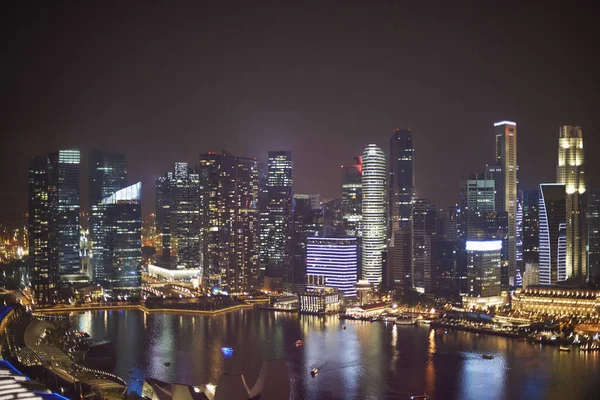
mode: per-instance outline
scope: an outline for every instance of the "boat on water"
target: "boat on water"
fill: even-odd
[[[415,399],[413,400],[421,399],[425,399],[425,400],[429,399],[429,397],[428,395],[424,393],[425,394],[415,395],[411,396],[410,399]]]
[[[348,328],[344,325],[343,328],[345,330]]]
[[[427,325],[431,324],[432,321],[428,319],[420,319],[419,318],[418,323],[423,325]]]
[[[313,368],[310,372],[311,376],[314,377],[318,374],[318,368]]]
[[[560,351],[570,352],[572,350],[569,347],[561,346],[559,348]]]
[[[487,354],[483,354],[482,357],[484,359],[492,360],[494,357],[491,355]]]
[[[447,331],[443,329],[438,329],[437,332],[439,334],[447,334]]]
[[[396,325],[401,325],[406,326],[415,325],[417,324],[417,320],[415,318],[409,317],[398,317],[395,322]]]
[[[299,341],[298,339],[295,343],[297,347],[304,345],[304,341],[299,339]]]

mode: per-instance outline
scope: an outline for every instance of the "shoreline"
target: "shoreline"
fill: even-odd
[[[32,313],[45,315],[62,314],[74,312],[96,311],[113,310],[138,310],[148,314],[153,313],[177,313],[195,315],[213,316],[234,311],[253,309],[255,305],[241,304],[213,311],[201,310],[194,310],[171,308],[147,308],[142,305],[93,306],[73,307],[33,309]]]

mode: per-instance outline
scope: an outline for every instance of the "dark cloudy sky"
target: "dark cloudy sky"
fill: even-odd
[[[393,128],[411,128],[415,135],[417,192],[444,208],[457,200],[459,175],[480,170],[493,158],[493,121],[507,119],[518,123],[518,153],[522,187],[555,180],[558,125],[575,123],[583,128],[590,184],[598,185],[600,112],[600,34],[596,9],[573,1],[560,5],[480,1],[459,6],[454,2],[411,1],[317,2],[244,1],[148,2],[113,1],[95,2],[25,2],[2,7],[2,60],[0,64],[0,150],[0,216],[4,218],[27,210],[27,158],[61,148],[100,149],[125,152],[131,181],[143,180],[146,213],[154,210],[154,180],[179,160],[195,163],[198,153],[226,148],[235,154],[265,159],[268,150],[290,149],[293,153],[295,192],[319,192],[325,197],[340,196],[340,164],[348,162],[369,143],[377,143],[386,151]]]

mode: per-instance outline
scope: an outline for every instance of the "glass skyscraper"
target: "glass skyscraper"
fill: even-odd
[[[412,219],[413,215],[413,198],[415,194],[414,167],[414,150],[412,138],[412,133],[410,129],[396,129],[394,132],[390,141],[390,161],[389,184],[389,210],[390,226],[392,231],[401,227],[407,227]]]
[[[362,268],[362,279],[366,280],[373,285],[378,285],[382,282],[383,274],[383,253],[386,245],[387,227],[386,204],[386,164],[384,152],[376,144],[369,144],[365,149],[362,156]]]
[[[342,189],[342,218],[346,235],[356,237],[361,236],[362,204],[362,161],[360,156],[356,158],[356,163],[351,165],[342,165],[343,178]]]
[[[553,284],[567,279],[566,260],[566,193],[564,184],[540,184],[539,209],[539,284]]]
[[[357,281],[357,238],[308,238],[306,251],[307,279],[307,289],[330,288],[335,288],[342,292],[346,298],[351,298],[356,297],[356,292],[355,285]]]
[[[557,173],[557,182],[565,185],[566,195],[566,211],[567,215],[566,222],[566,263],[567,277],[585,281],[587,277],[587,263],[586,248],[587,244],[586,213],[586,189],[584,165],[584,150],[582,132],[581,128],[576,126],[561,126],[559,132],[558,160]]]
[[[588,202],[587,218],[588,238],[588,271],[589,281],[592,285],[596,286],[600,285],[600,190],[596,188],[588,188],[587,192]]]
[[[435,292],[437,284],[437,212],[435,206],[424,199],[414,198],[413,217],[413,255],[414,259],[413,274],[413,285],[418,292],[433,296]]]
[[[466,241],[467,263],[468,289],[468,295],[474,297],[487,297],[500,295],[501,289],[501,260],[502,240],[473,241]]]

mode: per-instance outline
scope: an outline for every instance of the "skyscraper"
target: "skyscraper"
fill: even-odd
[[[307,250],[307,242],[312,238],[322,235],[323,214],[320,208],[314,209],[315,204],[311,199],[301,195],[294,195],[293,204],[292,254],[291,266],[285,274],[284,291],[291,293],[299,293],[304,291],[306,286]]]
[[[502,197],[501,202],[496,204],[496,211],[507,211],[508,219],[507,251],[508,257],[508,284],[513,287],[516,283],[515,279],[517,275],[516,244],[516,233],[517,195],[517,132],[516,123],[509,121],[494,122],[495,144],[495,153],[496,163],[501,169],[501,179],[496,190],[501,193]]]
[[[309,238],[307,244],[306,262],[307,266],[307,289],[314,289],[326,287],[329,288],[335,288],[342,292],[346,298],[356,297],[355,283],[357,282],[357,238]]]
[[[93,206],[95,242],[94,247],[94,279],[112,284],[114,290],[127,292],[138,291],[141,287],[141,266],[142,262],[141,223],[141,181],[133,185],[116,191]]]
[[[419,198],[414,199],[413,214],[413,255],[414,259],[413,274],[413,285],[418,292],[433,296],[436,290],[438,273],[437,275],[437,216],[436,207],[425,199]]]
[[[362,161],[360,156],[356,158],[356,163],[352,165],[342,165],[343,178],[342,189],[342,215],[344,227],[346,235],[357,237],[361,235],[360,231],[361,227],[362,213]]]
[[[523,262],[524,268],[523,274],[528,267],[529,266],[537,271],[539,267],[539,225],[538,216],[539,194],[539,189],[534,190],[525,190],[523,193],[523,213],[522,230],[523,252]]]
[[[588,271],[589,281],[592,285],[596,286],[600,285],[600,190],[596,188],[588,188],[587,193],[588,200],[587,201],[588,205],[587,214],[588,218],[587,222],[588,234]]]
[[[480,174],[474,173],[463,177],[461,180],[460,193],[460,207],[464,214],[465,224],[465,232],[467,240],[484,240],[486,235],[485,222],[486,217],[490,212],[494,212],[496,208],[495,201],[495,182],[489,174]]]
[[[184,162],[176,162],[175,171],[158,178],[156,182],[156,217],[157,231],[161,244],[161,266],[165,268],[199,268],[201,264],[201,244],[200,240],[201,220],[201,199],[199,175]]]
[[[264,216],[268,220],[262,225],[265,231],[261,233],[261,246],[265,246],[266,274],[270,276],[282,276],[289,270],[291,263],[292,206],[293,182],[293,165],[291,151],[268,151],[268,180],[267,184],[268,198],[267,211]]]
[[[586,248],[587,244],[586,211],[586,188],[584,166],[584,152],[582,132],[581,128],[576,126],[561,126],[559,132],[558,160],[557,173],[557,182],[565,185],[566,191],[566,262],[567,278],[573,278],[579,280],[587,280],[587,261]]]
[[[487,241],[466,241],[467,261],[467,270],[469,285],[468,295],[475,297],[487,297],[500,295],[501,289],[500,275],[502,242],[498,240]]]
[[[209,277],[211,284],[232,291],[245,290],[258,286],[258,240],[259,214],[258,209],[259,187],[259,174],[257,162],[254,158],[237,157],[223,149],[219,154],[213,152],[200,155],[200,165],[199,170],[202,189],[203,206],[202,215],[205,222],[202,232],[202,241],[205,273]]]
[[[50,264],[49,245],[49,227],[50,214],[48,196],[48,156],[37,156],[30,159],[29,164],[29,221],[28,226],[29,248],[29,268],[33,292],[35,300],[40,303],[46,303],[50,301],[58,280],[58,270],[56,264]]]
[[[385,188],[386,174],[386,167],[385,156],[382,150],[374,144],[369,144],[364,150],[362,158],[362,242],[362,278],[372,284],[377,285],[382,282],[383,268],[382,254],[385,248],[387,232]]]
[[[553,284],[567,279],[566,260],[566,193],[564,184],[540,184],[539,209],[539,284]]]
[[[48,155],[48,192],[50,228],[49,233],[49,249],[51,270],[58,270],[59,275],[67,275],[79,273],[81,269],[79,250],[80,242],[80,224],[79,220],[80,204],[80,150],[61,150]]]
[[[393,134],[390,141],[389,203],[389,207],[390,227],[392,231],[401,227],[407,227],[412,219],[413,215],[413,198],[415,194],[414,169],[413,164],[414,150],[412,140],[412,132],[408,129],[396,129]]]

